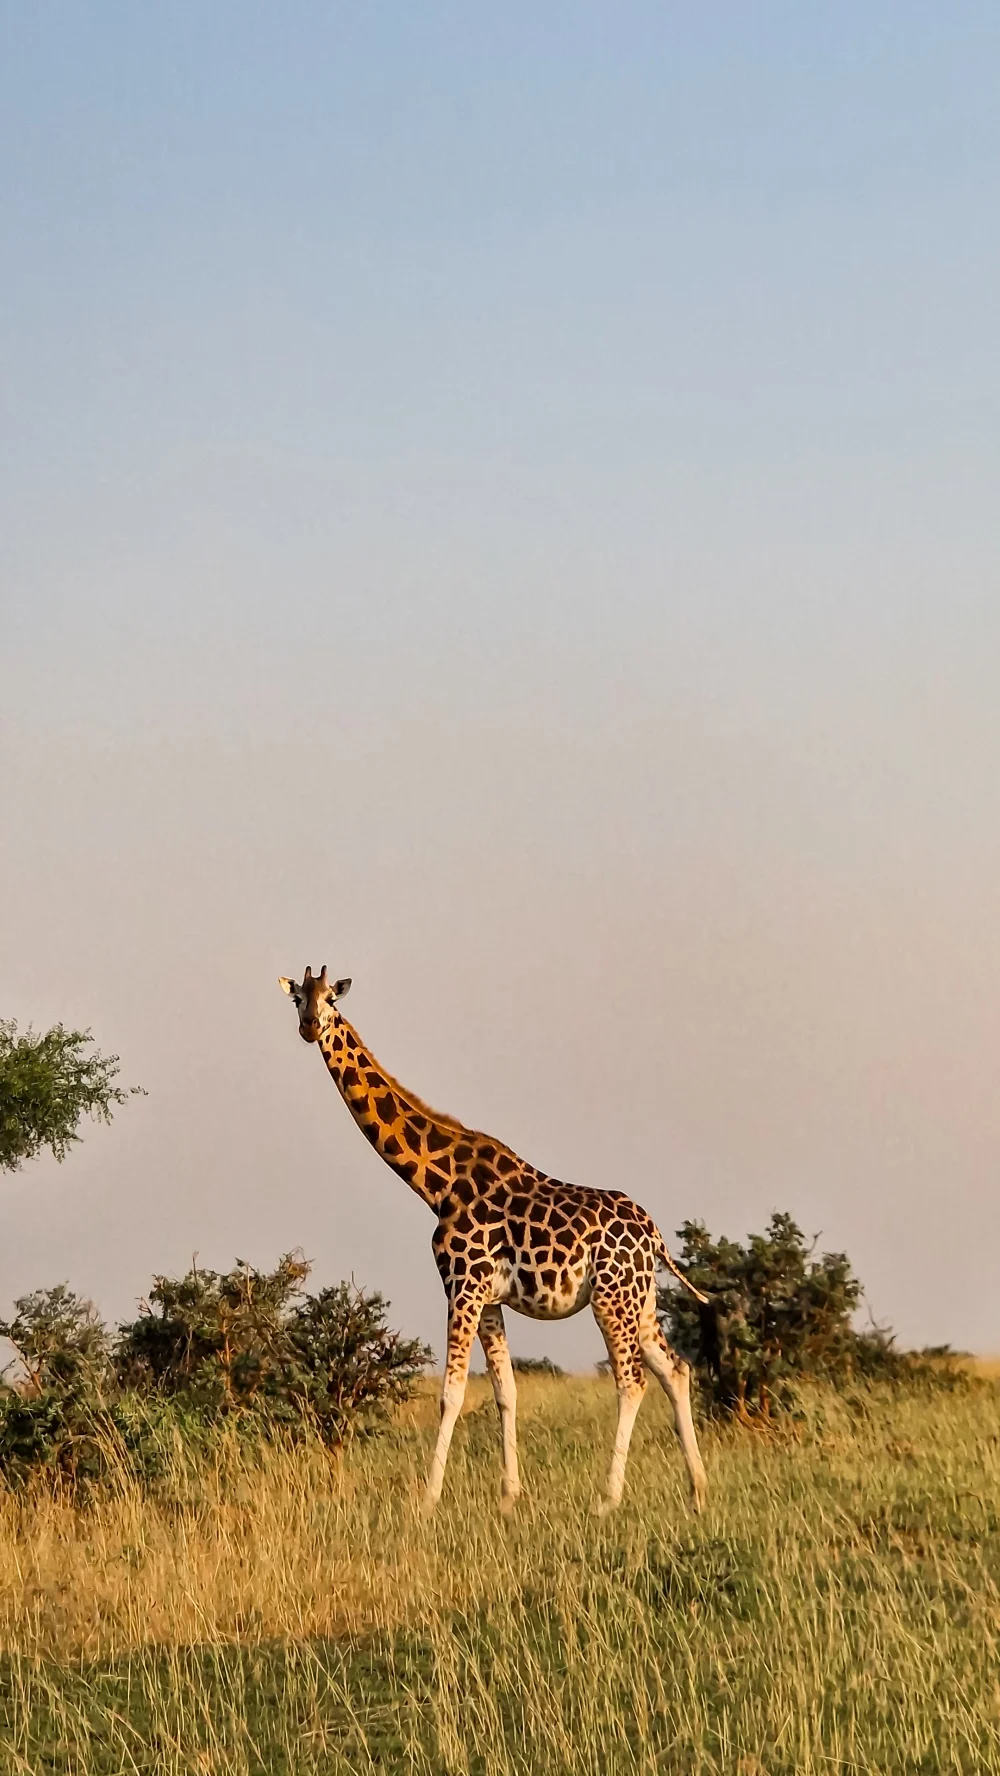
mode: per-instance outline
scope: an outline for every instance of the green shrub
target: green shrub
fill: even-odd
[[[17,1480],[42,1467],[72,1482],[97,1471],[102,1464],[98,1446],[113,1373],[110,1360],[110,1337],[92,1304],[61,1284],[18,1299],[12,1321],[0,1322],[0,1334],[14,1342],[24,1367],[16,1390],[0,1403],[0,1469]]]
[[[211,1417],[257,1412],[264,1421],[296,1428],[310,1423],[330,1446],[338,1446],[347,1436],[373,1428],[391,1409],[406,1400],[432,1356],[427,1347],[390,1329],[386,1323],[387,1303],[379,1292],[367,1293],[343,1282],[310,1296],[302,1286],[310,1268],[296,1254],[288,1254],[270,1274],[240,1263],[227,1274],[193,1268],[182,1279],[157,1278],[142,1315],[120,1329],[114,1360],[120,1382],[143,1392],[173,1397]]]
[[[179,1280],[159,1277],[141,1314],[112,1337],[91,1304],[62,1285],[20,1299],[13,1320],[0,1324],[0,1333],[14,1342],[24,1363],[24,1381],[0,1397],[0,1473],[16,1484],[42,1471],[75,1488],[100,1478],[123,1457],[139,1479],[161,1474],[174,1433],[197,1439],[226,1419],[251,1436],[311,1431],[335,1448],[353,1434],[370,1432],[409,1396],[432,1355],[425,1346],[388,1328],[384,1297],[342,1283],[311,1296],[302,1288],[309,1266],[290,1254],[269,1274],[239,1264],[227,1274],[193,1269]]]
[[[179,1280],[158,1275],[138,1318],[120,1327],[115,1349],[115,1367],[120,1383],[142,1392],[177,1397],[211,1417],[252,1408],[265,1399],[278,1397],[287,1356],[286,1325],[300,1297],[308,1266],[294,1255],[285,1255],[272,1273],[262,1273],[240,1262],[227,1273],[193,1267]]]
[[[677,1234],[680,1244],[679,1268],[710,1300],[702,1306],[684,1288],[671,1283],[659,1291],[659,1309],[669,1341],[693,1361],[704,1401],[712,1411],[728,1416],[765,1418],[795,1404],[795,1383],[807,1376],[842,1386],[855,1378],[957,1384],[961,1377],[956,1354],[946,1348],[920,1353],[900,1351],[890,1330],[875,1326],[859,1332],[852,1322],[864,1292],[844,1253],[815,1254],[815,1241],[809,1243],[789,1214],[774,1213],[764,1234],[752,1235],[745,1246],[725,1238],[713,1240],[702,1223],[687,1220]]]
[[[111,1380],[111,1339],[92,1302],[76,1295],[65,1283],[35,1292],[16,1300],[13,1320],[0,1323],[0,1335],[13,1342],[28,1373],[20,1390],[26,1397],[52,1389],[78,1387],[102,1392]]]

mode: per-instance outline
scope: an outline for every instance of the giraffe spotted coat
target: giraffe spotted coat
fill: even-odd
[[[515,1387],[503,1322],[504,1305],[537,1320],[561,1319],[590,1306],[606,1343],[618,1393],[619,1421],[604,1505],[616,1505],[621,1495],[631,1429],[651,1370],[670,1397],[696,1509],[702,1505],[706,1482],[691,1419],[688,1366],[667,1344],[655,1312],[655,1272],[661,1262],[681,1278],[650,1215],[622,1192],[589,1189],[553,1179],[520,1158],[504,1144],[430,1108],[382,1069],[337,1007],[351,982],[329,983],[325,967],[317,977],[308,968],[302,983],[281,980],[298,1007],[300,1036],[319,1045],[327,1067],[359,1127],[385,1161],[433,1211],[436,1221],[431,1244],[448,1301],[448,1344],[439,1435],[426,1495],[429,1506],[439,1498],[453,1427],[462,1406],[473,1341],[480,1336],[500,1413],[504,1452],[503,1504],[510,1506],[520,1493],[515,1434]]]

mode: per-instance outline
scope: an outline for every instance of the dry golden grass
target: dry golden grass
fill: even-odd
[[[521,1386],[525,1501],[512,1523],[499,1519],[496,1433],[486,1384],[474,1381],[437,1519],[423,1524],[418,1501],[436,1408],[424,1397],[387,1435],[332,1464],[318,1448],[248,1450],[232,1438],[209,1460],[185,1460],[153,1496],[125,1477],[82,1509],[46,1496],[0,1496],[0,1771],[260,1776],[389,1770],[491,1776],[606,1775],[813,1776],[813,1772],[1000,1772],[1000,1397],[991,1386],[936,1396],[864,1390],[845,1400],[817,1390],[794,1437],[712,1432],[705,1439],[713,1496],[704,1519],[688,1516],[682,1468],[661,1399],[650,1398],[638,1423],[625,1506],[609,1521],[592,1515],[614,1420],[608,1381],[530,1379]]]

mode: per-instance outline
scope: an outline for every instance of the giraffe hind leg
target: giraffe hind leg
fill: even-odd
[[[500,1508],[506,1513],[512,1509],[521,1493],[516,1440],[516,1385],[505,1330],[502,1307],[491,1304],[483,1309],[479,1323],[479,1336],[486,1360],[500,1419],[503,1456],[503,1473]]]
[[[595,1287],[592,1308],[606,1345],[615,1381],[618,1399],[618,1415],[616,1433],[604,1497],[599,1506],[601,1515],[616,1508],[621,1500],[632,1430],[645,1392],[646,1378],[638,1339],[638,1316],[630,1302],[615,1292],[606,1292]]]
[[[692,1509],[697,1513],[703,1509],[707,1493],[707,1479],[697,1441],[690,1404],[691,1369],[687,1361],[672,1350],[657,1320],[655,1288],[651,1292],[640,1323],[639,1338],[642,1358],[646,1366],[659,1382],[671,1402],[676,1431],[689,1475]]]

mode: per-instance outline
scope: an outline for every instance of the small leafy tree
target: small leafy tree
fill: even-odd
[[[295,1410],[313,1420],[325,1442],[337,1448],[354,1432],[370,1430],[394,1408],[412,1397],[415,1384],[433,1357],[429,1347],[389,1329],[386,1324],[387,1302],[379,1292],[367,1293],[344,1281],[298,1303],[287,1325],[290,1358],[284,1380],[287,1397]]]
[[[89,1031],[68,1031],[60,1024],[39,1035],[30,1030],[20,1035],[14,1020],[0,1020],[0,1169],[14,1170],[47,1147],[60,1162],[72,1144],[80,1139],[77,1128],[84,1113],[109,1123],[113,1109],[142,1088],[125,1090],[114,1084],[119,1068],[118,1056],[104,1056],[93,1046]]]
[[[0,1323],[0,1335],[14,1343],[25,1369],[16,1390],[0,1404],[0,1469],[13,1478],[20,1478],[43,1467],[71,1482],[96,1475],[103,1467],[102,1436],[110,1427],[107,1408],[114,1380],[110,1362],[111,1340],[93,1304],[62,1284],[18,1299],[12,1320]]]
[[[21,1297],[15,1303],[15,1315],[9,1322],[0,1321],[0,1335],[13,1342],[28,1372],[31,1393],[80,1385],[104,1390],[110,1378],[110,1337],[93,1303],[77,1295],[65,1283]]]
[[[270,1274],[240,1262],[226,1274],[194,1266],[180,1279],[158,1276],[137,1320],[120,1327],[114,1356],[121,1384],[179,1397],[213,1415],[253,1407],[260,1399],[274,1396],[276,1384],[286,1364],[286,1326],[309,1268],[298,1256],[289,1253]]]
[[[193,1268],[181,1279],[158,1278],[140,1317],[121,1328],[115,1358],[121,1383],[185,1400],[211,1415],[258,1412],[271,1421],[295,1427],[311,1422],[330,1445],[340,1445],[352,1431],[367,1429],[408,1397],[432,1355],[426,1346],[387,1327],[385,1298],[342,1283],[310,1296],[302,1287],[310,1268],[297,1254],[287,1254],[270,1274],[240,1263],[227,1274]]]
[[[342,1283],[310,1296],[303,1287],[309,1268],[299,1255],[288,1254],[271,1273],[240,1264],[224,1274],[193,1267],[182,1279],[159,1278],[138,1318],[111,1336],[92,1305],[63,1285],[24,1297],[0,1330],[19,1350],[25,1378],[17,1390],[0,1394],[0,1472],[15,1482],[43,1470],[75,1488],[106,1475],[113,1452],[126,1455],[136,1474],[151,1479],[164,1472],[174,1432],[202,1439],[221,1418],[235,1418],[250,1436],[281,1427],[290,1432],[317,1431],[329,1447],[339,1447],[354,1433],[373,1431],[393,1407],[408,1399],[432,1355],[425,1345],[388,1328],[385,1298]]]
[[[679,1231],[681,1268],[692,1284],[710,1297],[704,1306],[678,1285],[668,1285],[659,1292],[659,1310],[671,1342],[693,1360],[702,1395],[712,1410],[735,1417],[764,1417],[793,1403],[795,1380],[805,1376],[823,1378],[840,1385],[854,1377],[956,1381],[958,1372],[948,1353],[901,1353],[887,1328],[856,1331],[852,1320],[864,1292],[844,1253],[815,1254],[816,1241],[809,1242],[788,1213],[774,1213],[764,1234],[752,1235],[745,1246],[724,1237],[714,1241],[702,1223],[687,1220]]]

